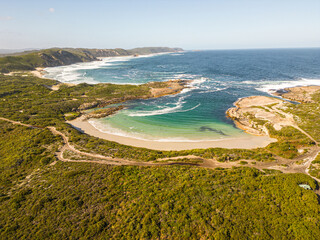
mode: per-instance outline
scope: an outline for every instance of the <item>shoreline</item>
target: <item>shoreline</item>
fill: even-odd
[[[271,138],[268,134],[251,131],[234,118],[233,120],[237,128],[244,130],[249,136],[231,138],[194,141],[163,141],[140,139],[129,136],[121,136],[109,133],[103,132],[96,128],[88,121],[90,119],[83,120],[78,118],[71,121],[67,121],[68,124],[85,133],[92,136],[126,145],[156,150],[184,150],[204,148],[217,148],[240,149],[252,149],[261,147],[265,147],[269,144],[278,140]],[[108,58],[114,59],[120,57],[149,57],[157,55],[169,54],[174,52],[150,54],[136,56],[132,55],[126,56],[100,57],[98,58],[101,60]],[[157,92],[154,97],[159,97],[172,94]],[[47,70],[37,69],[39,75]],[[184,88],[176,92],[177,93],[191,86],[185,85]],[[279,96],[274,93],[269,93],[272,97]],[[235,104],[242,98],[240,98],[233,104]],[[66,83],[59,80],[62,84]],[[228,116],[228,111],[226,113]]]
[[[136,138],[120,136],[102,132],[97,129],[93,126],[86,120],[82,121],[81,117],[71,121],[67,121],[67,123],[86,134],[103,139],[116,142],[122,144],[136,147],[140,147],[155,150],[163,150],[167,151],[172,150],[185,150],[209,148],[217,148],[240,149],[252,149],[266,146],[271,143],[278,141],[275,139],[273,139],[267,136],[254,136],[249,135],[246,137],[241,137],[226,139],[218,139],[210,141],[188,142],[161,142],[157,141],[136,139]]]
[[[41,67],[37,67],[39,68],[36,68],[36,70],[31,71],[31,75],[32,74],[36,77],[40,78],[44,78],[45,72],[44,68],[45,69],[46,68]]]
[[[260,114],[263,119],[267,119],[274,124],[275,129],[279,130],[284,126],[294,126],[295,124],[292,116],[287,116],[287,114],[283,113],[278,116],[269,111],[274,108],[269,106],[270,110],[265,111],[263,106],[281,105],[286,101],[281,100],[272,96],[268,97],[264,96],[252,96],[244,98],[239,98],[234,104],[236,108],[229,108],[226,112],[227,115],[233,119],[237,127],[248,133],[248,136],[225,139],[217,139],[192,142],[193,141],[162,141],[138,139],[133,137],[121,136],[103,132],[96,128],[88,120],[83,120],[82,117],[66,122],[82,132],[92,136],[126,145],[156,150],[184,150],[210,148],[244,149],[252,149],[261,147],[265,147],[269,144],[278,140],[270,137],[267,130],[263,126],[260,130],[257,126],[252,126],[248,118],[242,119],[241,114],[237,116],[239,109],[243,108],[253,110],[259,114]],[[297,89],[303,93],[307,89],[312,88],[311,93],[320,89],[319,85],[318,87],[295,87],[291,88],[293,91]],[[286,88],[286,94],[291,93],[290,88]],[[259,108],[254,105],[260,105],[263,107]],[[294,95],[300,96],[296,91]],[[229,114],[231,109],[234,114]],[[279,108],[274,111],[279,112]]]
[[[40,78],[44,78],[45,73],[44,73],[45,71],[43,67],[38,67],[34,70],[28,71],[12,71],[8,73],[3,73],[3,75],[8,76],[14,76],[16,74],[21,74],[23,76],[28,76],[28,74],[31,74],[36,77]],[[53,78],[52,80],[54,80]]]
[[[98,84],[102,82],[90,81],[91,82],[84,81],[84,82],[73,79],[72,81],[65,81],[61,79],[50,76],[51,72],[50,73],[50,69],[53,69],[61,67],[76,66],[80,66],[88,64],[90,65],[95,64],[98,66],[104,63],[104,61],[105,60],[109,60],[105,62],[106,63],[113,62],[114,60],[124,58],[134,59],[135,58],[147,58],[162,55],[164,55],[176,53],[182,53],[186,51],[175,51],[171,52],[164,52],[145,54],[138,55],[134,54],[130,55],[122,55],[103,57],[97,57],[97,60],[85,62],[79,62],[66,65],[55,66],[51,67],[36,68],[36,70],[30,71],[34,76],[41,78],[45,78],[58,81],[61,83],[66,84],[64,83],[77,84],[85,83],[92,84]],[[120,85],[126,84],[133,85],[141,85],[146,83],[118,83],[108,82],[108,83]]]

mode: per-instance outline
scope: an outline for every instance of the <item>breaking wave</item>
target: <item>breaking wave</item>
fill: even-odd
[[[316,85],[316,86],[320,85],[320,79],[313,79],[299,78],[301,79],[290,81],[280,81],[276,82],[274,81],[260,86],[255,89],[257,90],[268,93],[272,93],[277,91],[278,90],[291,87],[304,86]]]
[[[174,105],[176,106],[168,107],[163,107],[165,108],[149,111],[139,111],[132,113],[128,114],[128,116],[135,117],[151,116],[158,115],[168,114],[172,113],[181,112],[186,112],[191,111],[195,109],[201,105],[201,103],[200,103],[193,107],[188,109],[181,109],[183,108],[183,104],[187,102],[185,100],[186,96],[182,96],[184,97],[180,97],[176,103]]]

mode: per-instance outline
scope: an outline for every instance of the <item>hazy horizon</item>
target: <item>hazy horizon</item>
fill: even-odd
[[[265,47],[267,48],[239,48],[219,49],[185,49],[181,48],[185,51],[210,51],[237,50],[277,50],[296,49],[319,49],[320,47],[283,47],[275,48],[269,47],[271,48]],[[6,48],[0,49],[0,55],[2,51],[9,51],[13,53],[16,53],[12,51],[18,51],[16,52],[22,51],[20,52],[27,51],[35,51],[47,49],[53,49],[57,48],[62,49],[73,48],[75,47],[70,47],[66,46],[68,47],[58,47],[38,48],[29,48],[23,49],[25,48],[18,49],[10,48],[12,49]],[[125,48],[122,48],[123,49],[128,50],[136,48],[140,48],[157,47],[164,47],[175,48],[179,48],[181,47],[173,46],[175,47],[167,46],[140,46],[138,47],[134,47],[129,49]],[[116,49],[114,48],[96,48],[92,47],[94,48],[86,48],[89,49]],[[118,48],[122,49],[120,48],[122,47],[118,47]],[[79,47],[82,48],[84,47]]]

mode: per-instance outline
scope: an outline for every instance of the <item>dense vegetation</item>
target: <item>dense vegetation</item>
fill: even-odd
[[[270,136],[278,139],[278,142],[272,143],[267,146],[267,150],[268,149],[274,153],[274,154],[285,158],[292,159],[297,156],[299,155],[298,149],[307,148],[312,146],[316,144],[314,142],[304,134],[298,130],[293,127],[290,126],[284,127],[280,130],[282,131],[276,131],[273,127],[269,125],[268,128]]]
[[[310,174],[315,177],[319,179],[320,179],[320,154],[318,154],[318,155],[312,163],[310,167]]]
[[[320,113],[319,109],[320,99],[320,93],[318,92],[313,95],[314,102],[310,103],[296,104],[292,104],[288,110],[289,112],[293,113],[298,117],[297,120],[299,124],[299,126],[307,132],[318,142],[320,142]]]
[[[45,165],[55,160],[54,152],[56,151],[60,143],[60,138],[56,137],[47,129],[34,129],[9,123],[5,121],[0,120],[0,131],[1,135],[0,142],[0,192],[4,194],[10,190],[14,186],[16,181],[23,179],[35,169]],[[1,199],[6,195],[2,195]]]
[[[0,108],[2,117],[7,117],[11,119],[45,127],[51,124],[60,123],[64,122],[64,114],[73,111],[77,111],[81,104],[94,102],[101,103],[116,99],[123,102],[126,99],[131,99],[148,96],[149,92],[149,85],[143,85],[139,86],[129,85],[98,84],[98,85],[81,84],[71,87],[66,86],[61,86],[58,91],[53,91],[49,88],[57,83],[57,81],[45,79],[40,79],[32,76],[26,77],[22,77],[18,76],[14,77],[0,75],[0,98],[1,96]],[[127,96],[124,99],[123,95]]]
[[[318,145],[320,141],[320,113],[319,109],[320,99],[320,92],[316,92],[312,97],[312,102],[305,103],[301,104],[294,104],[290,105],[287,111],[297,116],[296,120],[301,128],[314,138]],[[316,178],[320,179],[320,153],[318,155],[310,167],[310,174]],[[298,137],[295,139],[299,139]]]
[[[319,234],[320,208],[316,194],[312,191],[301,188],[297,184],[309,184],[314,190],[318,187],[313,179],[303,174],[279,174],[271,173],[267,175],[253,168],[218,169],[214,170],[195,167],[170,166],[152,167],[133,167],[129,166],[117,167],[95,164],[58,162],[52,166],[52,154],[61,140],[44,129],[32,129],[0,121],[2,137],[0,147],[1,164],[0,239],[92,239],[187,239],[281,239],[316,239]]]
[[[48,49],[36,51],[32,51],[24,53],[11,54],[8,56],[0,57],[0,73],[7,73],[12,71],[16,71],[33,70],[38,67],[49,67],[65,65],[71,64],[79,62],[85,62],[98,60],[97,57],[124,56],[132,55],[137,54],[147,54],[165,52],[179,51],[183,49],[178,48],[156,47],[151,47],[147,48],[138,48],[130,50],[120,49],[93,49],[75,48],[77,49],[69,48],[62,48],[64,49],[56,48]]]
[[[243,160],[239,163],[248,166],[245,160],[272,161],[279,155],[288,158],[293,158],[299,154],[298,149],[315,145],[312,141],[296,129],[288,127],[278,131],[269,126],[269,132],[280,141],[265,148],[252,150],[211,148],[182,151],[156,151],[127,146],[89,136],[81,133],[64,122],[67,117],[80,115],[79,107],[92,103],[96,106],[149,96],[149,86],[145,85],[138,86],[103,84],[94,85],[84,84],[73,86],[62,85],[58,91],[51,90],[56,81],[28,76],[0,76],[0,116],[30,124],[39,128],[30,128],[13,124],[0,120],[0,239],[87,239],[91,238],[102,239],[241,239],[316,239],[320,234],[320,209],[317,196],[314,191],[306,190],[297,185],[308,184],[313,190],[318,189],[317,183],[306,174],[282,174],[278,171],[266,169],[264,173],[254,168],[245,167],[228,169],[206,169],[193,166],[168,166],[154,167],[112,166],[83,163],[56,162],[54,154],[62,142],[61,138],[52,134],[45,126],[54,126],[68,135],[73,144],[83,151],[95,152],[110,156],[132,159],[139,161],[150,161],[165,157],[185,156],[191,154],[206,158],[215,158],[221,161],[230,161]],[[306,106],[313,111],[318,107],[318,103],[294,105],[287,110],[297,112],[304,121],[300,126],[317,140],[317,131],[308,126],[319,124],[320,118],[303,118],[303,110]],[[309,172],[315,175],[320,173],[316,169]],[[127,99],[121,98],[125,92]]]

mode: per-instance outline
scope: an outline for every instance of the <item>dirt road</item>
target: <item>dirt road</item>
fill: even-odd
[[[309,168],[312,162],[316,157],[319,152],[319,147],[317,146],[310,149],[308,154],[302,159],[299,157],[293,160],[285,159],[279,157],[276,161],[268,162],[258,162],[250,160],[245,160],[246,164],[243,166],[243,161],[224,162],[220,162],[214,159],[204,159],[194,155],[176,157],[168,159],[157,159],[156,162],[143,162],[133,161],[121,158],[116,158],[105,156],[99,154],[80,151],[70,144],[69,139],[65,134],[59,131],[54,126],[46,127],[55,135],[60,135],[63,141],[63,145],[55,154],[58,160],[63,162],[92,163],[114,165],[122,165],[145,166],[157,166],[180,165],[193,165],[208,168],[215,168],[219,167],[224,168],[228,168],[244,166],[256,168],[262,171],[269,169],[279,170],[285,173],[305,173],[320,183],[320,180],[310,175]],[[75,155],[84,156],[91,160],[78,160],[65,158],[63,153],[67,150],[73,152]],[[38,127],[0,117],[0,119],[9,122],[13,124],[20,125],[32,128],[40,128]],[[183,158],[194,159],[201,159],[203,163],[187,163],[179,162],[178,160]],[[171,159],[176,161],[172,162],[167,161]],[[303,164],[297,164],[298,160]],[[51,163],[53,166],[56,162]]]

